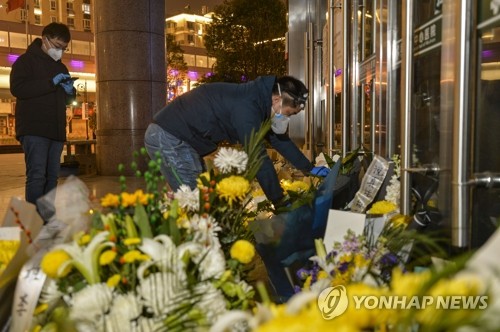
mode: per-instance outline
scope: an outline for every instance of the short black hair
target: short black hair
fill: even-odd
[[[277,79],[273,87],[272,93],[276,95],[280,94],[280,92],[288,94],[291,98],[290,102],[286,98],[282,99],[285,106],[289,106],[296,107],[301,106],[301,109],[303,109],[307,100],[308,96],[308,90],[303,82],[294,77],[290,76],[282,76]]]
[[[53,22],[44,27],[44,28],[42,32],[42,36],[47,36],[51,38],[63,40],[62,41],[68,44],[71,39],[71,37],[69,29],[65,24],[56,22]]]

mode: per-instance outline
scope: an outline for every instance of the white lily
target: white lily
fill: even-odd
[[[76,241],[66,244],[61,244],[54,247],[54,249],[60,249],[65,251],[72,258],[61,265],[58,271],[63,271],[70,264],[74,266],[85,278],[89,284],[100,283],[99,268],[99,257],[102,251],[107,247],[112,247],[116,244],[107,240],[109,233],[105,231],[97,234],[85,247],[80,246]]]

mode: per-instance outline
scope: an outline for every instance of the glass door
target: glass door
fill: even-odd
[[[498,227],[500,222],[500,154],[498,150],[500,146],[500,50],[500,6],[496,6],[490,1],[478,1],[478,24],[476,28],[477,41],[476,56],[477,85],[475,102],[473,106],[472,145],[472,174],[474,186],[472,187],[471,240],[472,247],[478,247],[484,243]]]

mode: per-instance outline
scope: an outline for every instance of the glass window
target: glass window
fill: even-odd
[[[54,0],[50,0],[50,10],[56,10],[57,6],[56,8],[56,1]]]
[[[196,66],[195,55],[189,54],[183,54],[184,61],[185,61],[188,66]]]
[[[83,19],[83,29],[86,31],[90,31],[91,29],[91,20],[89,19]]]
[[[90,16],[91,12],[91,8],[90,4],[84,4],[86,3],[82,4],[82,12],[85,14],[89,14]]]
[[[4,47],[8,47],[8,32],[6,31],[0,31],[0,46]]]
[[[84,55],[93,55],[93,43],[87,41],[83,41],[75,40],[73,39],[71,43],[72,48],[72,52],[73,54]]]
[[[67,20],[67,25],[70,27],[74,28],[75,26],[74,22],[74,18],[72,17],[68,17]]]
[[[11,31],[10,35],[10,39],[11,47],[16,48],[26,48],[27,43],[26,38],[26,34],[22,33],[12,33]]]
[[[207,56],[196,55],[196,66],[199,67],[207,68],[208,64],[208,60]]]

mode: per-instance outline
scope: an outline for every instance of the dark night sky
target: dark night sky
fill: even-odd
[[[201,14],[201,9],[204,5],[208,6],[208,11],[213,11],[216,5],[223,3],[223,0],[166,0],[166,16],[171,16],[179,13],[184,11],[185,6],[190,5],[191,12],[195,14]]]

